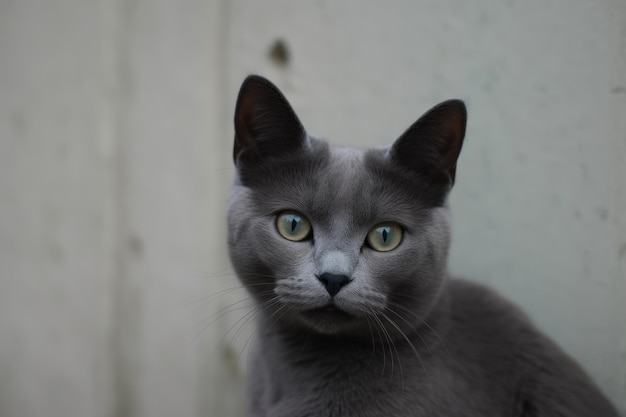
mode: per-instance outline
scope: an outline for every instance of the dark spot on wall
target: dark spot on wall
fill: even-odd
[[[595,210],[597,214],[600,219],[605,221],[608,219],[609,215],[609,211],[606,207],[600,206],[601,207],[597,207]]]
[[[269,60],[279,67],[283,68],[289,65],[291,57],[289,49],[286,43],[283,39],[276,39],[270,47],[268,52],[268,56]]]
[[[144,247],[143,240],[139,237],[134,235],[129,238],[129,242],[128,242],[130,253],[134,256],[139,257],[143,255]]]
[[[619,250],[619,259],[623,259],[626,258],[626,243],[622,243],[622,244]]]
[[[611,93],[614,94],[626,94],[626,87],[624,86],[616,86],[611,89]]]

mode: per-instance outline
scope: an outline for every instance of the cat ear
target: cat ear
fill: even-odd
[[[245,79],[239,91],[234,118],[235,134],[233,157],[236,165],[239,161],[254,163],[265,157],[283,155],[297,150],[303,147],[307,139],[306,132],[292,108],[279,89],[266,79],[252,74]]]
[[[420,118],[400,136],[392,146],[389,152],[392,161],[420,175],[432,184],[452,186],[455,179],[456,162],[461,150],[466,128],[467,111],[464,103],[459,100],[449,100],[439,104],[431,109]]]

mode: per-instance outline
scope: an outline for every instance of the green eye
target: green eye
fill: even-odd
[[[369,231],[366,240],[370,247],[374,250],[384,252],[392,250],[399,246],[402,240],[403,234],[402,228],[398,225],[394,223],[381,223]]]
[[[304,216],[294,211],[285,211],[280,213],[277,217],[276,223],[277,229],[281,236],[291,241],[300,241],[306,239],[310,234],[312,230],[310,223]]]

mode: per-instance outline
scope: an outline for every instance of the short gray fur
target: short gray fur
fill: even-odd
[[[502,416],[617,416],[614,408],[577,364],[529,321],[520,310],[487,287],[446,276],[446,267],[450,236],[449,210],[445,199],[454,182],[457,161],[465,133],[466,113],[464,104],[456,99],[442,103],[423,116],[387,149],[360,150],[329,147],[325,142],[308,136],[289,104],[276,87],[262,77],[249,76],[241,86],[236,109],[234,158],[238,170],[228,207],[229,253],[238,277],[254,297],[258,308],[257,336],[249,359],[248,416],[255,417]],[[400,223],[405,231],[401,245],[388,252],[377,252],[364,242],[369,229],[385,220]],[[281,237],[276,228],[276,215],[284,210],[295,210],[309,219],[313,231],[310,239],[294,242]],[[332,298],[318,277],[325,273],[349,276],[349,282]]]

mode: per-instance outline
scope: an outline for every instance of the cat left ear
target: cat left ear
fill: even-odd
[[[461,150],[466,128],[467,113],[465,105],[461,100],[448,100],[437,105],[427,112],[399,137],[388,152],[393,162],[418,174],[432,184],[451,187],[454,183],[457,160]]]
[[[306,132],[292,108],[279,89],[266,79],[260,76],[252,75],[245,79],[240,89],[237,101],[234,119],[235,131],[235,139],[233,153],[235,164],[241,161],[248,163],[255,163],[266,157],[278,156],[295,151],[304,145],[307,137]]]

